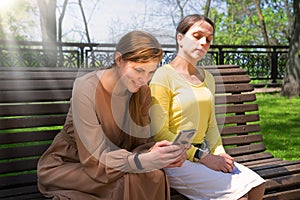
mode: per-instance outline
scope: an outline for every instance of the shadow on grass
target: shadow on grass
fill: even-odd
[[[277,93],[268,94],[257,94],[257,101],[259,108],[261,131],[264,138],[264,142],[269,152],[270,152],[276,157],[288,160],[296,160],[300,159],[300,128],[299,124],[300,120],[300,98],[294,98],[290,99],[281,96]]]

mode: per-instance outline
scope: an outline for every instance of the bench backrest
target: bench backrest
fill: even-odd
[[[56,134],[57,134],[64,122],[69,106],[69,101],[71,94],[74,79],[79,75],[78,69],[34,68],[0,68],[0,189],[8,188],[20,185],[25,185],[36,184],[36,169],[38,158],[47,148]]]
[[[55,135],[59,132],[64,122],[69,105],[73,83],[75,78],[92,69],[80,69],[40,68],[0,68],[0,189],[14,187],[20,185],[28,185],[36,183],[36,167],[39,156],[47,149]],[[272,157],[271,154],[264,152],[265,147],[262,141],[259,124],[255,123],[259,121],[258,108],[257,104],[253,102],[256,98],[253,92],[253,86],[249,83],[250,79],[245,70],[237,66],[229,65],[221,66],[209,66],[205,67],[215,76],[216,82],[216,109],[218,124],[219,122],[224,145],[228,153],[235,157],[238,162],[244,162],[257,160],[263,158]]]

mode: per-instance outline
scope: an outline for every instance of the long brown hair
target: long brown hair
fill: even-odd
[[[116,52],[122,53],[121,54],[121,58],[125,61],[130,61],[140,63],[145,63],[151,61],[155,61],[159,62],[162,58],[163,52],[161,46],[155,37],[149,33],[143,31],[139,31],[135,30],[137,31],[132,31],[123,36],[120,40],[116,47]]]
[[[159,43],[156,38],[149,33],[142,31],[132,31],[123,36],[120,40],[116,47],[116,52],[119,52],[121,57],[124,62],[128,61],[140,63],[146,63],[152,61],[156,61],[159,63],[163,55],[163,51]],[[130,116],[126,116],[131,119],[137,126],[130,123],[125,124],[127,133],[123,130],[122,138],[120,140],[119,147],[124,148],[130,151],[139,145],[148,142],[150,138],[145,138],[145,134],[150,136],[150,132],[146,133],[141,132],[141,137],[137,137],[133,136],[130,132],[137,132],[142,130],[134,127],[144,127],[149,125],[149,120],[148,113],[150,108],[151,98],[150,91],[147,85],[144,87],[140,88],[138,92],[132,94],[130,98],[128,108]],[[144,115],[147,113],[147,116]]]

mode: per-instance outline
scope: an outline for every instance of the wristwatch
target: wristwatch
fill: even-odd
[[[197,149],[194,156],[194,162],[198,162],[203,158],[209,154],[209,149],[207,147],[206,143],[204,142],[199,146],[201,147]]]

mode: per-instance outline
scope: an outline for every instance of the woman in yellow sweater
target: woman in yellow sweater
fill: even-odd
[[[195,14],[187,16],[180,22],[176,30],[177,54],[171,63],[161,67],[155,73],[151,81],[150,85],[152,96],[151,119],[151,130],[156,141],[167,140],[172,141],[180,130],[191,129],[197,129],[196,134],[192,141],[193,145],[187,152],[187,160],[183,163],[182,167],[169,169],[165,169],[171,186],[184,195],[191,199],[256,199],[262,199],[264,192],[264,180],[254,172],[242,165],[235,162],[231,156],[225,153],[217,125],[214,110],[214,102],[215,84],[213,76],[207,71],[202,68],[196,67],[197,63],[207,52],[214,35],[214,25],[211,20],[203,16]]]

